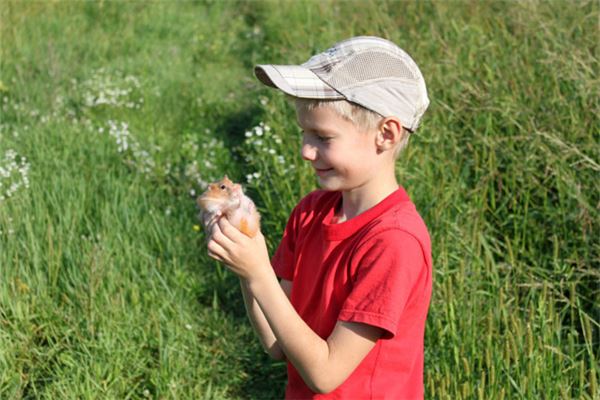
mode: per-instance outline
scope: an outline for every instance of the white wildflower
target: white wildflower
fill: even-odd
[[[103,69],[99,69],[88,79],[81,83],[84,89],[84,105],[90,108],[100,106],[134,108],[138,108],[143,101],[142,97],[138,98],[134,95],[135,89],[139,89],[140,85],[139,81],[134,76],[121,77],[118,73],[111,76]],[[73,80],[71,84],[76,85],[77,81]]]
[[[209,183],[201,178],[196,179],[198,186],[204,190],[208,187]]]
[[[28,189],[30,184],[28,175],[30,166],[25,157],[19,156],[14,150],[10,149],[5,152],[4,157],[0,161],[0,201],[2,201],[13,196],[20,188]]]
[[[133,165],[138,171],[148,175],[152,172],[156,165],[150,153],[146,150],[141,148],[140,144],[137,141],[131,134],[129,130],[129,125],[125,122],[118,122],[111,120],[108,121],[109,129],[109,135],[114,138],[117,145],[118,152],[128,154],[130,158],[126,160],[127,163]]]

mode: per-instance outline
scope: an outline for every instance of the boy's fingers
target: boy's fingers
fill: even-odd
[[[211,258],[221,262],[225,263],[225,260],[221,257],[216,254],[211,252],[212,251],[208,251],[208,254]]]
[[[219,226],[216,222],[211,225],[211,231],[210,229],[211,235],[212,236],[213,236],[218,233],[222,234],[221,230]]]
[[[222,230],[219,226],[220,225],[215,225],[211,237],[211,241],[213,241],[217,243],[224,250],[229,247],[233,244],[233,242]]]
[[[217,225],[224,234],[229,238],[234,241],[238,241],[241,237],[242,238],[246,236],[242,233],[236,228],[225,218],[221,218],[218,222]]]
[[[227,264],[226,260],[219,256],[209,251],[208,253],[209,257],[222,263]]]
[[[207,245],[208,253],[210,257],[219,260],[217,261],[225,262],[223,255],[226,253],[222,246],[213,240],[211,240]]]

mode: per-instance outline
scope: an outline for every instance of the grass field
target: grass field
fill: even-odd
[[[281,95],[258,84],[251,71],[255,63],[296,63],[346,37],[360,34],[379,35],[395,41],[415,58],[427,81],[431,104],[421,127],[398,162],[398,175],[427,223],[433,240],[434,288],[426,334],[425,382],[426,399],[599,399],[600,327],[600,197],[598,37],[599,6],[597,1],[456,2],[326,1],[262,2],[224,1],[89,2],[5,0],[0,5],[0,399],[222,399],[282,398],[286,365],[268,360],[247,323],[236,278],[207,257],[194,199],[205,183],[227,174],[244,183],[263,214],[263,230],[273,251],[293,204],[315,187],[315,180],[299,154],[299,137],[292,108]]]

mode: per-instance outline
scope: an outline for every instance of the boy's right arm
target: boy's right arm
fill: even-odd
[[[277,360],[284,360],[286,359],[285,355],[278,344],[275,336],[258,304],[248,288],[245,280],[241,279],[240,284],[243,297],[247,313],[251,323],[265,351],[273,358]],[[288,280],[282,279],[279,284],[289,300],[291,294],[292,282]]]

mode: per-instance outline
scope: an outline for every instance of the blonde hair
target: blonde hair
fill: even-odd
[[[345,100],[333,100],[315,99],[299,98],[288,96],[294,100],[297,112],[300,110],[309,111],[321,107],[327,107],[333,110],[341,117],[351,122],[364,131],[370,131],[378,129],[380,122],[385,118],[377,113],[359,105]],[[410,132],[402,127],[402,137],[397,146],[394,153],[394,157],[397,158],[402,150],[408,143]]]

